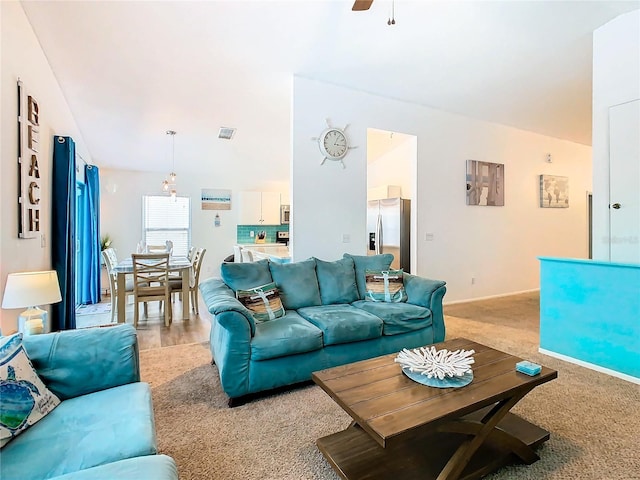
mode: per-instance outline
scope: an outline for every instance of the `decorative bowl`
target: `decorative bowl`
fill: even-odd
[[[403,349],[397,356],[394,361],[400,364],[404,373],[413,380],[426,385],[440,387],[457,387],[467,385],[473,378],[473,373],[470,365],[474,364],[474,350],[462,350],[450,351],[446,349],[437,350],[434,346],[411,349]]]

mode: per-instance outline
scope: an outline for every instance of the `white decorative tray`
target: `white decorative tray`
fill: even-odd
[[[394,361],[401,365],[403,373],[416,382],[426,385],[440,388],[461,387],[470,383],[474,377],[470,365],[474,364],[474,350],[462,350],[450,351],[446,349],[437,350],[432,346],[417,348],[412,350],[404,349],[400,352]]]

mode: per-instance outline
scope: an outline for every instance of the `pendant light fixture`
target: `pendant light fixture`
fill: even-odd
[[[171,135],[172,141],[172,169],[169,175],[169,180],[165,179],[162,184],[162,189],[164,192],[168,192],[174,199],[177,195],[177,191],[175,187],[175,184],[177,176],[175,172],[175,139],[176,131],[171,130],[167,130],[166,133],[167,135]]]

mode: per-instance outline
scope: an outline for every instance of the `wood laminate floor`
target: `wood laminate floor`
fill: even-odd
[[[169,327],[164,326],[164,313],[160,306],[160,302],[148,302],[148,318],[144,317],[142,305],[140,307],[140,317],[137,329],[140,350],[183,344],[209,342],[211,316],[200,298],[199,305],[199,316],[191,310],[189,319],[184,320],[180,318],[182,310],[182,302],[176,298],[172,304],[173,312],[173,321]],[[77,328],[111,324],[111,312],[98,314],[76,316]],[[126,322],[133,324],[134,306],[130,299],[126,311]],[[110,296],[103,296],[103,303],[110,304]]]

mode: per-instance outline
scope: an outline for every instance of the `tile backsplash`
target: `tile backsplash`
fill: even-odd
[[[276,243],[277,231],[289,231],[289,225],[269,225],[265,226],[255,225],[237,225],[237,243],[240,244],[254,243],[258,232],[264,230],[266,233],[265,243]],[[249,236],[252,230],[254,233],[254,237]]]

